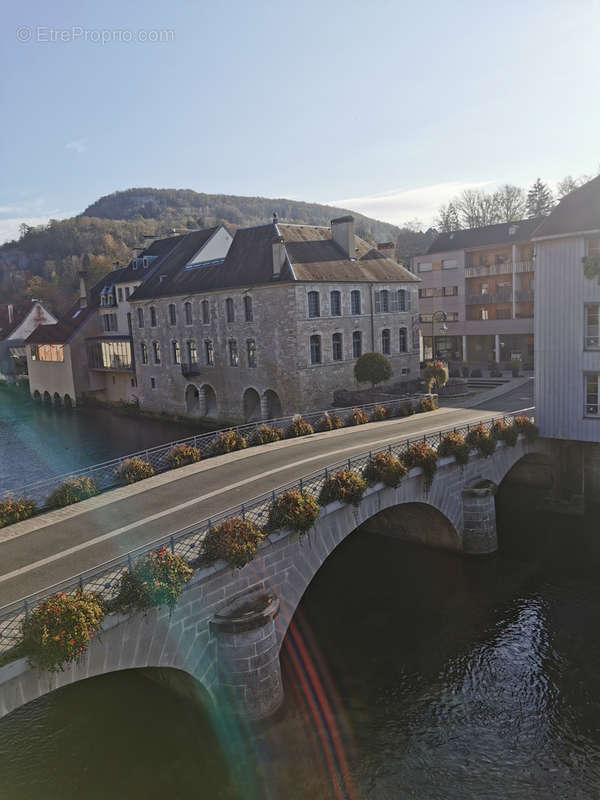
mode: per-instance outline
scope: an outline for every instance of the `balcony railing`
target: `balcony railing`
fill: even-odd
[[[495,292],[467,295],[466,300],[466,305],[488,305],[500,303],[511,303],[513,299],[513,293],[512,288],[502,288]],[[514,298],[516,302],[533,302],[533,289],[517,289]]]
[[[534,271],[534,261],[522,261],[520,262],[507,262],[489,265],[469,266],[465,266],[465,277],[467,278],[492,276],[497,275],[530,272]]]

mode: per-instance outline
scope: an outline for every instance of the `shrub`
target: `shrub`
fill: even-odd
[[[473,369],[471,372],[471,377],[474,378],[480,378],[482,377],[482,373],[481,369],[476,368],[478,369]]]
[[[86,650],[90,641],[99,629],[105,614],[105,608],[102,600],[97,594],[78,592],[73,595],[60,592],[45,599],[36,607],[22,624],[23,650],[27,654],[32,665],[52,672],[61,671],[67,663],[77,660]]]
[[[371,421],[381,421],[385,420],[388,416],[388,410],[380,405],[375,407],[371,413]]]
[[[316,429],[317,431],[321,432],[339,429],[344,427],[344,422],[340,417],[333,413],[326,412],[317,424]]]
[[[453,456],[459,465],[464,465],[468,462],[471,448],[462,435],[456,432],[450,432],[443,436],[437,451],[439,457],[446,457]]]
[[[241,568],[255,557],[260,543],[264,536],[263,531],[250,521],[239,517],[233,517],[216,526],[209,529],[203,543],[201,560],[212,562],[222,558],[234,567]]]
[[[131,484],[155,475],[155,468],[149,463],[140,458],[132,458],[124,462],[119,469],[115,471],[115,475],[123,484]]]
[[[416,412],[411,402],[408,402],[401,405],[398,410],[398,416],[403,417],[414,415]]]
[[[492,437],[488,431],[483,425],[479,424],[471,428],[467,434],[466,440],[471,449],[477,449],[481,456],[486,457],[490,456],[494,451],[496,447],[496,440]]]
[[[437,360],[426,362],[423,372],[423,378],[428,392],[431,393],[434,388],[441,388],[448,382],[448,370],[446,364],[444,362]]]
[[[300,416],[294,418],[286,432],[286,438],[295,438],[312,434],[314,433],[313,427]]]
[[[435,410],[438,406],[434,398],[430,397],[424,397],[419,400],[417,407],[417,412],[422,413],[431,411]]]
[[[503,420],[498,420],[492,425],[491,434],[497,441],[502,441],[509,446],[515,446],[519,433],[518,429],[513,425],[507,425]]]
[[[67,480],[55,489],[48,497],[46,501],[46,506],[50,508],[60,508],[86,499],[96,495],[99,493],[97,482],[92,478],[85,476],[79,476]]]
[[[252,446],[256,446],[274,442],[283,439],[284,435],[283,430],[277,427],[265,425],[261,425],[255,430],[250,439],[249,444]]]
[[[20,497],[16,497],[12,495],[8,495],[0,500],[0,528],[31,517],[35,513],[36,507],[34,501],[24,496]]]
[[[437,469],[437,453],[430,445],[423,441],[410,443],[402,455],[402,460],[408,470],[418,467],[422,468],[425,478],[426,489],[430,487]]]
[[[198,462],[203,458],[201,452],[198,448],[185,444],[179,444],[172,447],[165,456],[165,460],[169,468],[174,469],[186,465]]]
[[[134,609],[143,610],[164,605],[174,607],[185,583],[192,577],[193,570],[181,556],[174,554],[164,546],[150,552],[134,563],[133,567],[124,574],[120,582],[119,593],[112,606],[115,610],[128,611]]]
[[[319,505],[313,496],[307,492],[299,490],[288,490],[275,499],[270,510],[267,528],[271,530],[289,528],[302,534],[307,532],[313,525],[318,516],[320,510]]]
[[[247,441],[239,432],[231,430],[221,433],[211,442],[210,451],[212,455],[220,455],[247,448]]]
[[[327,478],[319,496],[319,504],[326,505],[337,500],[341,502],[358,506],[366,488],[366,482],[358,473],[350,469],[344,469],[335,473]]]
[[[381,452],[370,458],[364,471],[364,477],[368,485],[373,485],[382,481],[386,486],[396,488],[402,479],[407,473],[407,469],[400,459],[389,452]]]
[[[537,439],[539,435],[539,429],[532,419],[525,416],[518,416],[514,418],[513,424],[519,433],[523,434],[526,440],[531,443]]]
[[[369,383],[373,386],[379,383],[389,380],[392,375],[392,368],[390,362],[385,356],[380,353],[369,352],[363,354],[358,358],[354,367],[354,376],[359,383]]]
[[[356,426],[368,423],[369,421],[368,417],[362,410],[358,408],[354,408],[352,412],[349,416],[346,423],[350,426]]]

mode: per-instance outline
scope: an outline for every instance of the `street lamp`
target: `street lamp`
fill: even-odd
[[[446,312],[440,310],[432,312],[432,318],[431,322],[432,326],[432,360],[435,360],[435,338],[434,327],[437,315],[438,316],[441,323],[440,327],[440,331],[445,332],[449,329],[447,327],[445,324],[447,317]]]

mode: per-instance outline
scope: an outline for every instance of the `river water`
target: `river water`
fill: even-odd
[[[543,800],[557,798],[596,800],[600,795],[600,586],[597,580],[598,554],[594,546],[595,518],[503,514],[499,520],[501,552],[494,557],[467,559],[374,535],[353,534],[337,549],[310,585],[292,625],[283,656],[286,702],[276,720],[248,730],[211,722],[203,709],[135,671],[113,674],[72,686],[27,705],[0,722],[1,800],[204,798],[228,800],[321,800],[325,798],[449,800]]]

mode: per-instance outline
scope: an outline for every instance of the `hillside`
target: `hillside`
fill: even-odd
[[[264,223],[276,212],[281,221],[310,224],[327,225],[333,217],[352,213],[356,221],[356,234],[372,242],[395,241],[399,257],[407,258],[426,249],[433,237],[431,231],[424,233],[407,228],[400,228],[345,209],[293,200],[206,194],[189,190],[134,188],[101,197],[77,216],[63,220],[51,220],[47,226],[25,227],[19,240],[0,246],[0,294],[16,302],[32,297],[43,299],[51,309],[60,312],[72,302],[77,290],[77,272],[85,262],[93,281],[111,269],[114,262],[125,263],[130,258],[132,249],[142,243],[144,235],[166,234],[174,229],[184,230],[224,223],[231,229]]]

